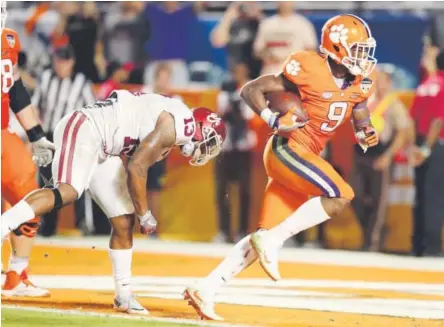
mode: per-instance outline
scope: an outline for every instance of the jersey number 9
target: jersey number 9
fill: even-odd
[[[327,117],[329,120],[329,122],[323,122],[321,125],[320,129],[325,132],[333,132],[342,122],[346,114],[348,105],[346,102],[334,102],[330,104],[328,112]]]

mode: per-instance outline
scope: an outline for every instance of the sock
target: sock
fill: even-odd
[[[14,271],[18,274],[20,275],[28,266],[29,262],[29,257],[19,257],[12,255],[11,254],[9,261],[9,271]]]
[[[8,210],[1,216],[2,220],[2,231],[6,230],[6,225],[10,231],[14,230],[22,224],[34,218],[35,214],[33,210],[29,204],[26,201],[22,200]]]
[[[302,205],[293,213],[280,224],[269,230],[270,235],[282,245],[285,241],[294,235],[302,231],[317,225],[331,218],[325,211],[321,202],[321,197],[315,197],[310,199]]]
[[[133,248],[129,249],[121,249],[117,250],[109,249],[109,254],[112,262],[113,270],[113,274],[115,285],[115,293],[116,297],[122,298],[126,298],[130,297],[132,293],[131,286],[131,276],[132,254]]]
[[[253,263],[257,258],[255,251],[251,247],[249,242],[250,238],[249,234],[237,243],[224,260],[206,277],[199,282],[202,290],[207,292],[211,295],[214,295],[219,290],[221,286],[225,284]]]

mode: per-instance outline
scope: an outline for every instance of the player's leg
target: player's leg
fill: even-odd
[[[312,197],[290,215],[283,222],[264,233],[255,233],[251,239],[252,246],[257,251],[261,264],[272,279],[279,280],[278,266],[276,260],[278,251],[287,239],[300,232],[321,223],[338,214],[348,205],[354,196],[353,190],[334,169],[330,164],[320,157],[297,146],[289,146],[288,141],[278,136],[274,136],[269,147],[270,155],[270,164],[274,168],[269,176],[297,192],[302,192]]]
[[[14,205],[30,192],[38,188],[35,175],[36,169],[29,150],[17,135],[6,130],[2,132],[2,164],[2,195],[9,204]],[[39,224],[39,218],[37,217],[22,225],[10,235],[11,253],[5,283],[2,289],[2,296],[29,296],[34,297],[49,296],[50,294],[48,290],[37,287],[30,282],[27,276],[27,271],[34,238],[37,232]]]
[[[103,163],[99,164],[89,184],[89,191],[92,197],[111,221],[112,228],[109,246],[109,253],[113,268],[113,275],[115,286],[115,295],[114,306],[116,310],[133,314],[147,315],[148,311],[133,297],[131,280],[132,276],[131,270],[133,247],[134,207],[130,198],[126,184],[126,172],[120,157],[109,157]]]
[[[2,239],[22,224],[31,220],[36,216],[40,216],[54,209],[59,208],[72,202],[78,198],[83,192],[97,164],[100,149],[101,145],[101,141],[93,129],[93,127],[82,113],[76,111],[62,119],[62,120],[57,126],[54,135],[54,142],[57,149],[55,153],[52,165],[54,179],[56,185],[53,189],[45,188],[39,189],[30,193],[22,200],[2,215]]]
[[[187,288],[184,293],[185,299],[194,307],[196,311],[202,318],[214,320],[222,320],[222,318],[215,313],[214,306],[215,296],[221,287],[247,268],[257,259],[257,255],[250,245],[250,234],[239,241],[233,248],[225,259],[206,277],[197,282],[195,286]],[[259,229],[269,228],[282,221],[300,205],[307,200],[307,196],[296,193],[286,188],[282,184],[270,179],[265,190],[263,204],[259,224]]]

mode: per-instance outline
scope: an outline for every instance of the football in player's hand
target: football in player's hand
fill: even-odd
[[[268,103],[268,108],[274,112],[278,112],[281,116],[286,114],[291,111],[293,115],[297,117],[299,121],[303,122],[308,120],[308,116],[306,112],[303,108],[301,99],[298,95],[292,92],[271,92],[264,95]]]

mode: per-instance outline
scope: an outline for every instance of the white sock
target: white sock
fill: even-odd
[[[288,239],[294,235],[302,231],[317,225],[331,218],[325,211],[321,202],[321,197],[315,197],[310,199],[302,205],[286,219],[278,225],[268,231],[270,236],[277,240],[282,244]]]
[[[115,285],[115,291],[116,297],[122,298],[126,298],[130,297],[132,292],[131,287],[131,276],[132,256],[133,248],[129,249],[121,249],[117,250],[109,249],[109,254],[112,262],[113,270],[113,274]]]
[[[18,274],[20,275],[28,266],[29,262],[29,257],[19,257],[12,255],[11,254],[9,261],[9,271],[14,271]]]
[[[34,218],[35,214],[33,210],[29,204],[24,200],[22,200],[8,210],[1,216],[2,220],[2,231],[5,231],[7,226],[10,231],[14,230],[22,224]]]
[[[200,285],[203,291],[207,291],[209,295],[213,295],[218,291],[221,286],[225,284],[253,263],[257,258],[255,251],[251,247],[249,242],[250,238],[249,234],[237,243],[224,260],[206,277],[200,281]]]

